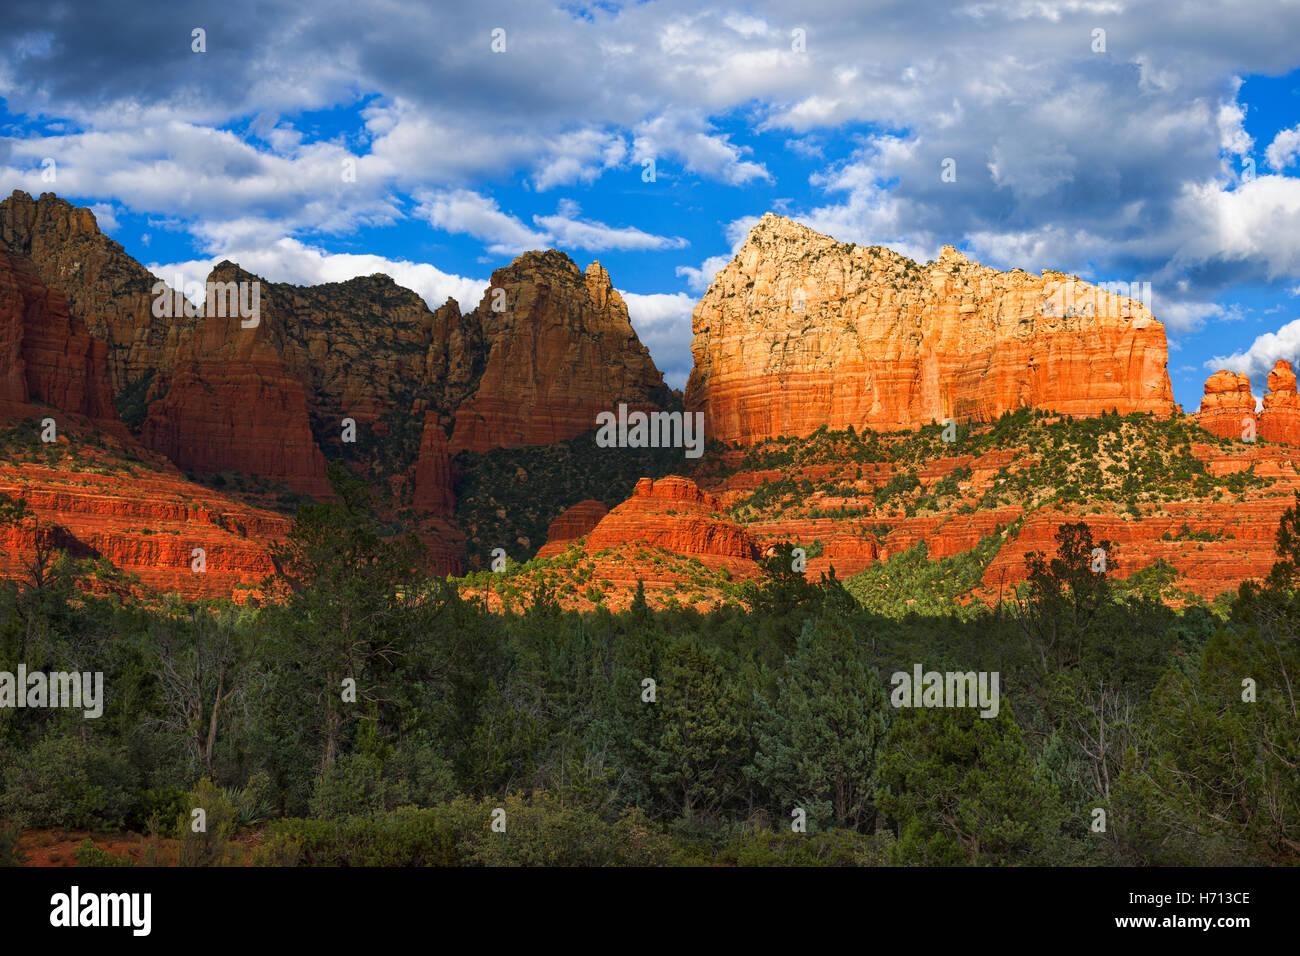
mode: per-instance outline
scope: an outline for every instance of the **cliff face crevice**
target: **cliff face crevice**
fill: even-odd
[[[686,389],[686,408],[704,412],[709,437],[747,444],[770,437],[808,435],[819,427],[913,428],[936,420],[985,421],[1024,406],[1092,416],[1108,410],[1168,413],[1173,409],[1164,327],[1137,300],[1111,295],[1061,273],[1001,272],[969,261],[949,246],[937,261],[922,267],[888,249],[844,244],[771,213],[758,222],[733,261],[720,271],[693,314],[693,370]]]

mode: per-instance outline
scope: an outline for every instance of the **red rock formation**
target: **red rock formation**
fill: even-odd
[[[1297,393],[1297,381],[1290,362],[1278,360],[1268,377],[1268,390],[1263,400],[1263,410],[1259,417],[1259,437],[1266,440],[1296,445],[1300,443],[1300,397]]]
[[[595,429],[597,412],[615,409],[619,402],[647,410],[661,407],[668,394],[661,375],[630,324],[625,304],[600,264],[593,261],[584,275],[566,254],[552,250],[523,254],[507,268],[496,270],[474,317],[490,350],[473,395],[458,408],[451,444],[452,452],[554,443]]]
[[[609,512],[603,502],[593,499],[588,499],[571,506],[554,519],[548,527],[547,543],[538,551],[537,557],[549,557],[564,551],[571,542],[588,534]]]
[[[169,359],[194,330],[194,319],[157,317],[152,314],[153,292],[158,279],[126,253],[118,243],[101,233],[92,210],[75,206],[49,192],[34,200],[25,192],[17,191],[0,203],[0,238],[12,251],[30,257],[44,284],[65,294],[70,314],[84,322],[91,335],[107,345],[108,374],[115,393],[153,371],[169,367]]]
[[[852,529],[835,520],[818,518],[758,522],[746,527],[755,537],[764,554],[778,543],[789,542],[808,550],[814,542],[821,542],[822,550],[820,556],[807,558],[806,573],[809,580],[817,581],[822,573],[834,568],[837,578],[842,581],[866,568],[880,557],[879,547],[873,539],[858,536]]]
[[[592,553],[638,541],[679,554],[728,558],[756,559],[757,547],[752,536],[738,525],[720,516],[721,506],[714,496],[700,491],[693,481],[671,476],[657,480],[643,478],[636,485],[633,496],[608,513],[587,536],[586,551]]]
[[[439,423],[436,412],[426,412],[424,429],[415,470],[415,480],[412,504],[415,509],[445,516],[453,515],[455,504],[452,469],[445,432]]]
[[[767,437],[808,435],[819,427],[909,428],[943,419],[988,420],[1023,406],[1091,416],[1108,410],[1168,413],[1173,409],[1164,328],[1139,301],[1106,293],[1061,273],[1002,272],[969,262],[949,246],[937,261],[923,267],[885,248],[846,245],[770,212],[756,225],[733,261],[719,273],[694,312],[693,369],[686,391],[686,409],[704,411],[708,437],[747,444]]]
[[[15,255],[0,245],[0,400],[21,404],[35,401],[51,405],[63,411],[86,416],[112,430],[121,431],[106,373],[106,351],[104,343],[91,337],[82,323],[69,315],[65,296],[43,285],[31,263],[23,256]]]
[[[196,597],[238,597],[251,593],[274,569],[268,549],[287,534],[291,523],[285,516],[237,502],[211,489],[186,481],[169,463],[124,436],[91,435],[86,429],[73,425],[61,432],[60,447],[66,458],[57,468],[46,465],[43,457],[17,455],[0,464],[0,492],[22,500],[36,515],[18,525],[0,526],[0,576],[25,577],[24,563],[33,558],[37,534],[56,534],[60,546],[76,557],[105,558],[122,571],[138,576],[145,587]],[[194,571],[196,547],[203,550],[205,571]]]
[[[282,483],[303,494],[321,497],[330,495],[324,458],[314,441],[309,422],[306,392],[301,381],[291,374],[276,341],[283,333],[269,315],[261,314],[258,326],[244,329],[240,315],[223,316],[215,314],[206,316],[198,333],[187,343],[165,385],[163,395],[150,404],[143,431],[144,442],[180,466],[209,472],[240,471]],[[219,268],[212,273],[211,281],[257,281],[247,274]]]
[[[1207,379],[1204,393],[1197,419],[1199,424],[1208,431],[1222,438],[1241,439],[1248,435],[1256,420],[1256,407],[1248,375],[1221,369]]]

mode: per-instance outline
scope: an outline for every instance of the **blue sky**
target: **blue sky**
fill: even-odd
[[[174,4],[163,14],[116,2],[16,7],[0,26],[0,187],[58,194],[96,209],[103,229],[167,279],[179,267],[193,280],[226,257],[271,280],[310,283],[384,271],[437,305],[452,294],[467,308],[477,302],[489,273],[527,248],[561,247],[582,266],[599,258],[626,296],[635,325],[671,384],[681,387],[690,368],[690,308],[757,218],[773,209],[845,241],[884,244],[925,262],[947,243],[996,268],[1061,269],[1096,281],[1150,281],[1155,315],[1167,326],[1175,398],[1193,411],[1205,378],[1220,366],[1251,373],[1259,397],[1272,362],[1300,355],[1300,7],[1279,3],[1165,5],[1098,0],[950,4],[833,2],[807,5],[652,2],[593,6],[478,2],[467,8],[388,2],[381,13],[329,0],[303,8],[236,2]],[[955,160],[956,182],[941,181],[943,160]]]

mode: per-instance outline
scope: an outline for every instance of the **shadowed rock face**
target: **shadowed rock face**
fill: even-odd
[[[194,320],[157,318],[152,313],[152,288],[159,280],[123,250],[120,244],[100,232],[92,210],[76,207],[48,192],[35,199],[17,190],[0,204],[0,238],[12,251],[30,258],[42,282],[66,295],[70,313],[84,322],[91,335],[107,345],[107,372],[115,393],[154,370],[170,367],[169,358],[194,330]]]
[[[923,267],[885,248],[848,246],[784,218],[769,213],[760,220],[735,258],[717,276],[693,314],[693,371],[686,389],[687,410],[703,410],[709,437],[746,444],[769,437],[808,435],[819,427],[909,428],[944,419],[990,420],[1009,410],[1027,406],[1077,415],[1095,415],[1108,410],[1168,413],[1174,409],[1163,326],[1136,300],[1110,295],[1061,273],[1002,272],[970,262],[949,246],[937,261]]]
[[[130,395],[123,416],[146,444],[186,469],[241,472],[277,481],[309,496],[327,495],[326,457],[344,457],[380,468],[375,476],[410,495],[413,508],[447,516],[454,508],[449,452],[552,443],[594,429],[596,412],[626,404],[653,410],[671,399],[660,374],[630,325],[625,305],[601,265],[593,263],[585,274],[562,252],[528,253],[496,273],[480,307],[464,316],[453,299],[432,312],[418,294],[379,274],[311,287],[268,282],[224,261],[208,276],[187,276],[187,282],[258,283],[259,321],[250,328],[235,314],[153,315],[158,280],[99,230],[93,214],[47,193],[36,199],[18,191],[0,204],[0,238],[31,260],[42,282],[66,294],[72,317],[84,316],[94,346],[105,353],[111,394]],[[341,432],[345,418],[357,423],[356,442],[346,448]]]
[[[21,405],[36,401],[66,412],[82,415],[113,431],[121,431],[106,372],[106,348],[102,341],[92,338],[81,321],[71,316],[65,296],[42,283],[31,261],[0,246],[0,401]]]
[[[457,411],[451,450],[483,451],[496,447],[547,444],[571,438],[595,428],[597,412],[614,409],[619,402],[647,410],[662,407],[669,397],[661,374],[632,328],[624,302],[602,266],[594,261],[583,274],[564,252],[527,252],[506,268],[494,271],[491,286],[472,315],[488,348],[485,365],[471,396]]]

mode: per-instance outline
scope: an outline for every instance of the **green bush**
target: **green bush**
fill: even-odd
[[[233,836],[238,809],[214,781],[203,777],[197,784],[194,791],[187,795],[188,808],[178,816],[176,827],[180,838],[179,861],[181,866],[218,866],[232,863],[234,854],[229,840]],[[204,828],[196,833],[196,822],[193,811],[202,808]]]
[[[11,765],[3,769],[3,792],[0,796],[0,814],[20,820],[25,826],[70,829],[121,829],[136,801],[137,775],[121,748],[71,736],[46,736],[25,753],[20,751]]]
[[[314,816],[330,819],[395,810],[403,806],[429,807],[450,797],[455,789],[454,775],[448,763],[438,755],[432,743],[413,740],[405,743],[388,756],[366,753],[356,753],[341,756],[323,776],[311,801],[311,812]]]
[[[408,867],[437,866],[596,866],[664,864],[673,856],[672,843],[637,810],[612,819],[589,809],[565,806],[549,793],[540,792],[529,798],[519,796],[475,801],[464,797],[431,809],[406,808],[369,817],[354,816],[336,820],[289,819],[271,824],[252,862],[258,865],[363,866]],[[505,832],[492,830],[493,810],[505,809]]]
[[[130,860],[115,856],[95,844],[91,839],[87,838],[76,848],[75,855],[76,862],[79,867],[128,867],[134,865]]]
[[[886,831],[872,835],[841,829],[831,829],[813,833],[761,831],[736,838],[718,853],[717,862],[741,867],[762,866],[886,866],[893,837]]]

